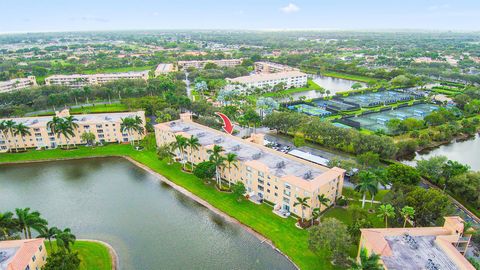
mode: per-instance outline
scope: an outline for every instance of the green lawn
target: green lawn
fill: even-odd
[[[331,218],[335,218],[343,222],[348,225],[351,225],[353,221],[352,218],[352,212],[350,206],[355,205],[361,207],[361,202],[357,201],[349,201],[348,206],[344,208],[339,206],[332,208],[323,215],[322,218],[323,219],[330,217]],[[384,222],[382,218],[377,217],[376,211],[380,204],[375,204],[371,205],[371,204],[368,200],[365,204],[365,209],[372,211],[370,212],[368,218],[372,223],[374,228],[384,228]],[[358,243],[354,243],[355,245]]]
[[[116,73],[134,71],[139,71],[150,70],[154,67],[150,66],[140,66],[136,67],[127,67],[111,68],[107,68],[90,70],[86,70],[81,72],[83,74],[87,74],[106,73]]]
[[[70,109],[70,113],[73,114],[80,114],[97,113],[118,112],[122,112],[129,111],[127,105],[118,103],[113,103],[115,104],[101,104],[93,106],[87,106],[78,108],[74,108]],[[37,115],[37,116],[41,116],[54,115],[54,111],[49,111],[51,112],[42,113]]]
[[[267,97],[275,97],[281,95],[292,94],[294,93],[308,91],[313,90],[317,90],[321,89],[321,87],[310,79],[308,79],[306,87],[297,88],[287,89],[282,91],[274,92],[269,92],[262,95],[262,96]]]
[[[76,241],[73,247],[73,250],[78,252],[81,262],[80,266],[80,270],[112,270],[112,260],[110,256],[108,248],[106,246],[96,242],[82,241],[78,240],[80,241]],[[47,254],[50,254],[50,246],[48,241],[45,241],[45,245],[47,250]],[[52,245],[54,249],[56,249],[56,245],[55,241],[52,241]]]
[[[193,175],[181,172],[179,164],[169,165],[163,161],[159,161],[153,151],[136,151],[129,145],[121,145],[113,144],[103,147],[93,148],[80,147],[75,150],[68,151],[59,149],[43,151],[31,151],[24,153],[10,153],[0,154],[0,163],[58,159],[65,158],[99,157],[104,156],[128,156],[137,161],[148,166],[153,170],[161,174],[173,182],[181,186],[205,200],[215,207],[268,238],[283,252],[287,255],[302,269],[334,269],[321,252],[315,253],[308,249],[308,231],[297,229],[294,225],[296,221],[292,218],[284,219],[272,213],[272,208],[264,204],[256,205],[248,201],[238,203],[232,194],[220,193],[215,191],[213,187],[205,184]]]

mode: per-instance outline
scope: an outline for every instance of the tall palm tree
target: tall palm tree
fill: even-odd
[[[192,136],[186,140],[186,144],[189,148],[189,154],[191,162],[191,169],[193,170],[194,163],[193,160],[193,151],[199,149],[200,143],[198,137]]]
[[[15,121],[11,120],[6,120],[4,124],[5,126],[5,135],[7,135],[7,140],[9,147],[9,151],[12,152],[11,141],[14,141],[16,145],[16,142],[14,137],[14,133],[16,129],[17,124]]]
[[[61,119],[61,121],[55,128],[55,132],[59,140],[62,135],[65,139],[67,147],[68,150],[69,148],[69,142],[71,137],[75,136],[74,130],[72,126],[64,119]]]
[[[381,218],[384,218],[385,222],[385,228],[388,228],[388,218],[394,218],[395,216],[395,208],[390,204],[386,204],[388,205],[381,205],[378,210],[379,210],[379,214],[377,216]]]
[[[220,153],[224,151],[223,147],[218,145],[214,145],[212,149],[207,150],[207,153],[210,154],[209,161],[211,161],[215,166],[215,173],[216,181],[218,186],[221,187],[221,179],[220,172],[222,167],[225,166],[225,157],[223,157]]]
[[[26,208],[22,209],[17,207],[15,210],[17,217],[19,226],[21,230],[24,234],[25,239],[31,239],[31,229],[35,230],[36,232],[41,233],[49,223],[45,219],[41,218],[40,213],[37,211],[30,212],[30,208]]]
[[[317,195],[317,198],[320,204],[320,206],[322,205],[326,207],[327,209],[330,205],[330,199],[325,196],[325,194],[321,194]]]
[[[384,269],[379,262],[380,258],[381,257],[377,254],[373,253],[369,256],[367,251],[364,247],[360,250],[359,261],[355,262],[352,267],[351,269],[354,270],[382,270]]]
[[[143,124],[143,120],[138,115],[134,117],[130,117],[122,118],[121,121],[121,131],[123,132],[127,132],[128,136],[129,134],[129,140],[133,146],[135,141],[133,135],[135,131],[138,134],[144,134],[145,128],[144,130]]]
[[[228,153],[225,159],[226,165],[227,169],[228,167],[229,175],[229,179],[227,179],[228,181],[229,189],[231,186],[231,180],[230,182],[231,176],[231,168],[233,167],[238,168],[237,164],[237,154],[233,153]]]
[[[56,233],[55,238],[57,241],[57,246],[70,252],[71,250],[71,245],[75,243],[76,239],[75,235],[72,234],[70,229],[68,228],[67,228],[62,231],[60,230]]]
[[[59,139],[60,137],[60,135],[57,130],[62,124],[64,120],[62,118],[55,116],[51,118],[51,120],[47,122],[47,128],[48,128],[50,132],[57,136]]]
[[[404,219],[404,221],[403,228],[407,227],[406,226],[407,221],[412,219],[414,217],[415,213],[415,211],[413,207],[408,206],[404,206],[401,210],[401,214]]]
[[[24,137],[28,135],[31,135],[31,132],[29,131],[29,127],[22,123],[20,123],[15,126],[14,136],[20,136],[24,141]],[[18,151],[18,149],[16,141],[15,142],[15,147],[17,153]],[[24,145],[24,150],[26,150],[25,143]]]
[[[296,201],[297,200],[294,204],[294,207],[298,205],[302,206],[301,207],[301,218],[303,224],[304,218],[304,212],[305,208],[310,207],[308,204],[309,197],[302,198],[300,197],[296,197]]]
[[[371,194],[377,193],[378,189],[378,184],[374,179],[377,177],[371,172],[367,171],[363,171],[359,173],[359,182],[355,187],[355,191],[359,192],[363,194],[362,203],[362,208],[364,208],[366,197],[367,191]]]
[[[37,238],[44,238],[48,240],[49,242],[50,248],[53,252],[53,247],[51,241],[52,238],[55,238],[58,233],[61,232],[57,227],[51,227],[49,228],[45,227],[38,236]]]
[[[317,219],[319,219],[319,223],[320,221],[321,213],[320,208],[313,208],[312,213],[312,217],[311,221],[312,221],[311,225],[313,226],[314,225],[314,221]]]
[[[181,135],[175,135],[175,141],[174,141],[172,146],[173,146],[174,151],[178,150],[178,155],[180,159],[182,164],[182,168],[185,169],[185,165],[189,161],[185,160],[185,149],[188,145],[187,140],[189,140],[185,137]]]
[[[11,234],[17,231],[18,229],[18,225],[16,221],[12,212],[7,212],[1,213],[0,211],[0,233],[4,234],[3,235],[3,240],[8,240]]]
[[[68,116],[64,118],[65,125],[69,127],[68,128],[71,132],[72,133],[68,133],[73,137],[75,137],[75,130],[80,126],[75,122],[79,121],[73,116]],[[68,147],[68,141],[67,143],[67,149]],[[76,146],[74,142],[74,147]]]
[[[8,148],[7,138],[7,134],[6,136],[7,130],[6,120],[1,120],[0,123],[0,138],[2,138],[5,140],[5,144],[7,145]]]

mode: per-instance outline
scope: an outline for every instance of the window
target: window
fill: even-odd
[[[283,201],[283,202],[288,203],[290,202],[289,198],[285,198],[284,196]]]
[[[257,186],[260,191],[264,191],[264,187],[260,185]]]
[[[39,251],[42,251],[43,247],[41,244],[39,247]]]
[[[32,261],[35,262],[36,258],[35,254],[32,258]]]
[[[285,183],[285,187],[286,189],[290,189],[292,187],[287,183]]]
[[[278,193],[275,192],[274,195],[276,198],[278,195]]]
[[[264,181],[260,179],[258,179],[258,183],[263,185],[264,183]]]

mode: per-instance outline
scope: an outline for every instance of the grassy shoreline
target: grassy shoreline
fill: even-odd
[[[80,266],[80,270],[113,270],[113,265],[112,263],[114,259],[110,254],[110,248],[106,245],[102,243],[97,241],[83,240],[77,240],[72,248],[73,251],[77,251],[79,255],[81,261]],[[48,255],[51,251],[49,241],[45,241],[45,245]],[[52,245],[56,250],[56,242],[52,240]]]
[[[212,186],[205,185],[202,181],[190,174],[182,173],[179,164],[169,165],[163,161],[159,161],[154,151],[136,151],[129,145],[119,145],[113,144],[107,146],[95,148],[80,147],[74,150],[62,150],[58,149],[45,151],[30,151],[23,153],[10,153],[0,154],[0,164],[68,159],[116,156],[126,156],[144,165],[165,177],[169,180],[209,203],[214,207],[260,234],[268,239],[297,265],[302,269],[330,269],[334,268],[325,257],[323,252],[314,253],[308,247],[308,231],[297,229],[294,225],[296,221],[292,218],[284,219],[272,213],[272,208],[264,204],[256,205],[248,201],[237,202],[236,198],[231,194],[216,192]]]

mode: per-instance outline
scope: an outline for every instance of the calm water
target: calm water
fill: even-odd
[[[51,225],[71,228],[78,238],[90,238],[102,240],[111,244],[119,254],[121,269],[294,269],[293,265],[283,256],[236,224],[231,223],[168,186],[157,181],[156,177],[149,174],[125,160],[118,158],[97,159],[0,166],[0,211],[12,210],[19,207],[30,207],[41,212]]]
[[[447,145],[443,145],[439,147],[428,152],[422,153],[416,153],[414,160],[410,161],[404,161],[404,163],[414,166],[417,160],[422,159],[422,158],[427,159],[434,156],[442,155],[447,157],[451,160],[457,161],[463,164],[467,164],[473,169],[471,170],[480,171],[480,160],[479,156],[480,150],[480,137],[477,135],[476,137],[465,141],[460,141],[451,143]]]
[[[357,83],[356,81],[341,79],[332,77],[324,76],[319,76],[312,80],[326,90],[330,90],[330,96],[336,94],[334,93],[350,90],[353,84]],[[314,90],[310,90],[306,91],[294,93],[291,94],[293,100],[297,100],[304,95],[308,99],[320,98],[326,95]],[[289,98],[283,98],[278,100],[284,102],[289,100]],[[366,84],[359,82],[361,84],[366,88]]]

